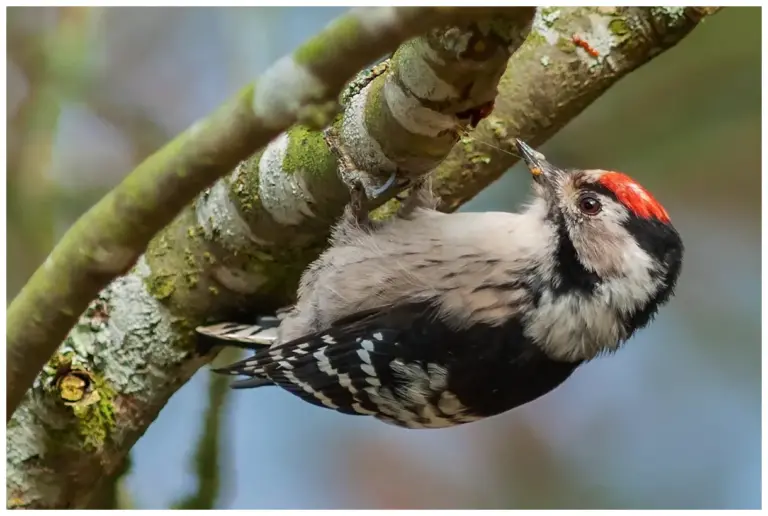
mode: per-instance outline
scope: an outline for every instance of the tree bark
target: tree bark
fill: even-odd
[[[40,369],[96,294],[118,275],[125,273],[134,265],[151,238],[203,189],[297,121],[324,127],[337,107],[336,98],[343,84],[364,65],[395,47],[400,42],[429,28],[452,23],[463,23],[495,11],[491,8],[374,8],[353,10],[303,45],[293,54],[278,61],[255,83],[248,86],[237,96],[210,117],[196,124],[143,163],[120,184],[75,223],[9,306],[7,316],[7,422]]]
[[[475,131],[456,146],[435,173],[435,187],[442,200],[440,210],[453,211],[472,198],[517,162],[514,138],[520,138],[535,147],[545,142],[623,77],[677,44],[704,19],[722,9],[718,7],[600,7],[596,8],[542,8],[538,10],[531,35],[510,61],[500,83],[494,111]],[[583,40],[598,54],[592,55],[574,42],[574,35]]]
[[[351,167],[337,174],[337,160],[322,133],[305,126],[294,127],[212,186],[156,236],[133,268],[101,291],[50,360],[8,425],[7,450],[8,506],[46,508],[82,507],[92,495],[96,480],[111,473],[169,399],[210,357],[195,353],[194,326],[238,314],[267,313],[292,301],[301,270],[321,251],[330,226],[349,198],[344,182],[357,176],[372,190],[393,174],[406,181],[425,173],[449,156],[438,168],[438,192],[444,196],[444,209],[453,210],[493,180],[515,160],[501,153],[480,152],[465,138],[459,146],[455,126],[479,119],[499,88],[496,111],[478,127],[477,136],[504,148],[515,135],[540,143],[559,129],[621,77],[682,39],[703,17],[716,11],[708,8],[600,8],[539,8],[527,41],[520,46],[528,31],[531,11],[508,9],[508,16],[429,34],[401,46],[388,64],[365,71],[347,88],[344,112],[330,125]],[[577,32],[599,56],[574,46],[571,31]],[[378,214],[385,216],[397,201],[390,201]]]

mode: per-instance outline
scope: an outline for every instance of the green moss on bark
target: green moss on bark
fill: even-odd
[[[620,37],[625,35],[629,32],[629,28],[625,20],[617,17],[613,19],[609,22],[609,28],[613,34]]]
[[[570,40],[564,37],[559,37],[556,43],[557,48],[562,51],[566,53],[575,53],[576,47],[574,43]]]
[[[306,105],[299,109],[297,116],[297,122],[308,127],[313,130],[319,131],[331,123],[334,118],[340,111],[340,106],[337,100],[330,100],[314,104]]]
[[[358,73],[356,77],[349,82],[345,87],[340,96],[340,103],[344,105],[348,104],[350,99],[359,93],[363,89],[373,80],[387,71],[390,65],[390,59],[386,59],[369,68],[365,69]],[[343,117],[343,112],[339,116]],[[337,123],[334,120],[334,125]],[[409,44],[407,42],[403,44]]]
[[[526,40],[525,45],[536,45],[547,44],[546,38],[540,33],[534,30],[530,32]]]
[[[176,276],[171,274],[158,274],[149,276],[145,281],[148,290],[150,294],[159,300],[163,300],[168,298],[173,294],[176,289]]]
[[[335,168],[335,160],[325,142],[322,131],[310,130],[307,126],[298,125],[288,130],[288,143],[282,169],[286,173],[291,174],[299,172],[309,176],[323,176]]]
[[[304,65],[317,65],[327,60],[332,56],[337,54],[340,47],[344,48],[357,38],[361,31],[362,27],[359,20],[352,16],[348,15],[340,18],[327,29],[334,34],[332,36],[328,33],[323,37],[314,37],[302,45],[294,52],[293,56],[296,63]]]
[[[386,81],[386,74],[378,77],[371,82],[366,101],[366,111],[364,117],[364,121],[366,128],[371,128],[384,119],[382,111],[385,105],[383,97],[383,88]],[[393,63],[397,63],[397,54],[392,58]]]
[[[246,214],[253,212],[255,207],[259,206],[259,164],[264,150],[259,151],[259,152],[238,164],[235,173],[235,177],[230,186],[230,190],[236,197],[239,208]]]
[[[70,411],[74,417],[72,421],[81,440],[82,448],[94,451],[101,450],[115,426],[115,410],[114,403],[116,392],[100,374],[87,366],[90,362],[89,357],[80,356],[74,351],[68,350],[62,353],[54,354],[43,369],[41,379],[45,395],[52,401]],[[60,447],[63,443],[56,439],[55,446]],[[84,332],[88,333],[92,330],[83,328]]]
[[[373,210],[369,213],[369,217],[371,220],[378,221],[386,220],[390,218],[395,215],[400,208],[402,203],[398,200],[396,198],[392,198],[384,204]]]
[[[115,409],[114,404],[115,392],[102,378],[92,374],[93,390],[98,396],[98,400],[91,404],[73,404],[73,412],[77,420],[78,431],[83,439],[83,443],[85,447],[96,451],[102,449],[115,426]]]
[[[490,154],[479,149],[477,146],[474,138],[470,136],[465,136],[460,139],[461,144],[468,162],[472,164],[488,164],[491,160]]]

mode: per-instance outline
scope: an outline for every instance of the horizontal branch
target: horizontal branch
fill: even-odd
[[[459,18],[459,14],[488,14],[484,9],[459,10],[448,8],[373,8],[355,10],[341,18],[316,37],[266,71],[257,84],[249,86],[210,117],[196,124],[148,159],[73,225],[7,309],[7,421],[15,410],[37,374],[92,299],[115,277],[130,270],[153,236],[202,190],[298,120],[322,126],[332,117],[338,93],[345,82],[364,65],[396,47],[398,43],[431,27],[443,25]]]

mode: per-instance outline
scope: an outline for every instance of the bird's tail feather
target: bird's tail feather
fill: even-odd
[[[216,324],[196,327],[196,332],[206,340],[209,340],[211,345],[228,345],[253,350],[257,350],[264,346],[272,345],[277,340],[277,331],[281,322],[293,307],[286,307],[277,311],[275,315],[259,316],[255,323],[250,324],[234,322],[221,322]]]
[[[250,349],[257,350],[264,346],[268,346],[274,343],[277,338],[277,334],[278,324],[265,324],[262,320],[255,324],[242,324],[235,322],[225,322],[207,326],[201,326],[196,329],[197,333],[205,337],[219,341],[217,345],[228,345]]]
[[[232,376],[247,376],[243,379],[234,381],[230,384],[230,388],[235,389],[246,389],[259,387],[269,385],[273,385],[276,383],[262,372],[256,373],[246,364],[252,359],[248,358],[217,368],[211,368],[211,371],[218,374]],[[262,345],[261,350],[266,349]]]
[[[270,346],[276,342],[278,337],[278,330],[281,322],[293,308],[289,306],[279,310],[273,315],[258,317],[254,324],[246,324],[235,322],[223,322],[211,325],[202,326],[195,328],[198,335],[198,349],[206,355],[213,347],[222,346],[229,346],[258,351]],[[231,388],[236,389],[253,388],[274,383],[263,375],[253,375],[249,378],[232,382]],[[237,375],[241,373],[238,363],[214,369],[212,371],[220,374]]]
[[[230,383],[230,389],[246,389],[253,388],[270,385],[274,385],[274,382],[270,379],[265,377],[257,376],[256,377],[246,378],[248,379],[234,381]]]

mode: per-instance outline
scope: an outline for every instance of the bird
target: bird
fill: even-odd
[[[682,268],[684,245],[665,208],[648,190],[625,173],[612,170],[561,168],[518,138],[515,144],[532,177],[531,196],[518,212],[440,212],[428,178],[417,181],[393,218],[373,221],[367,214],[365,193],[359,185],[351,187],[350,201],[331,231],[328,248],[302,272],[295,304],[251,323],[223,322],[196,328],[201,338],[253,350],[255,354],[214,371],[246,378],[231,383],[237,390],[276,385],[311,404],[345,414],[368,416],[394,426],[411,429],[448,428],[493,417],[537,400],[562,385],[580,366],[599,357],[614,355],[635,334],[648,325],[673,296]]]

